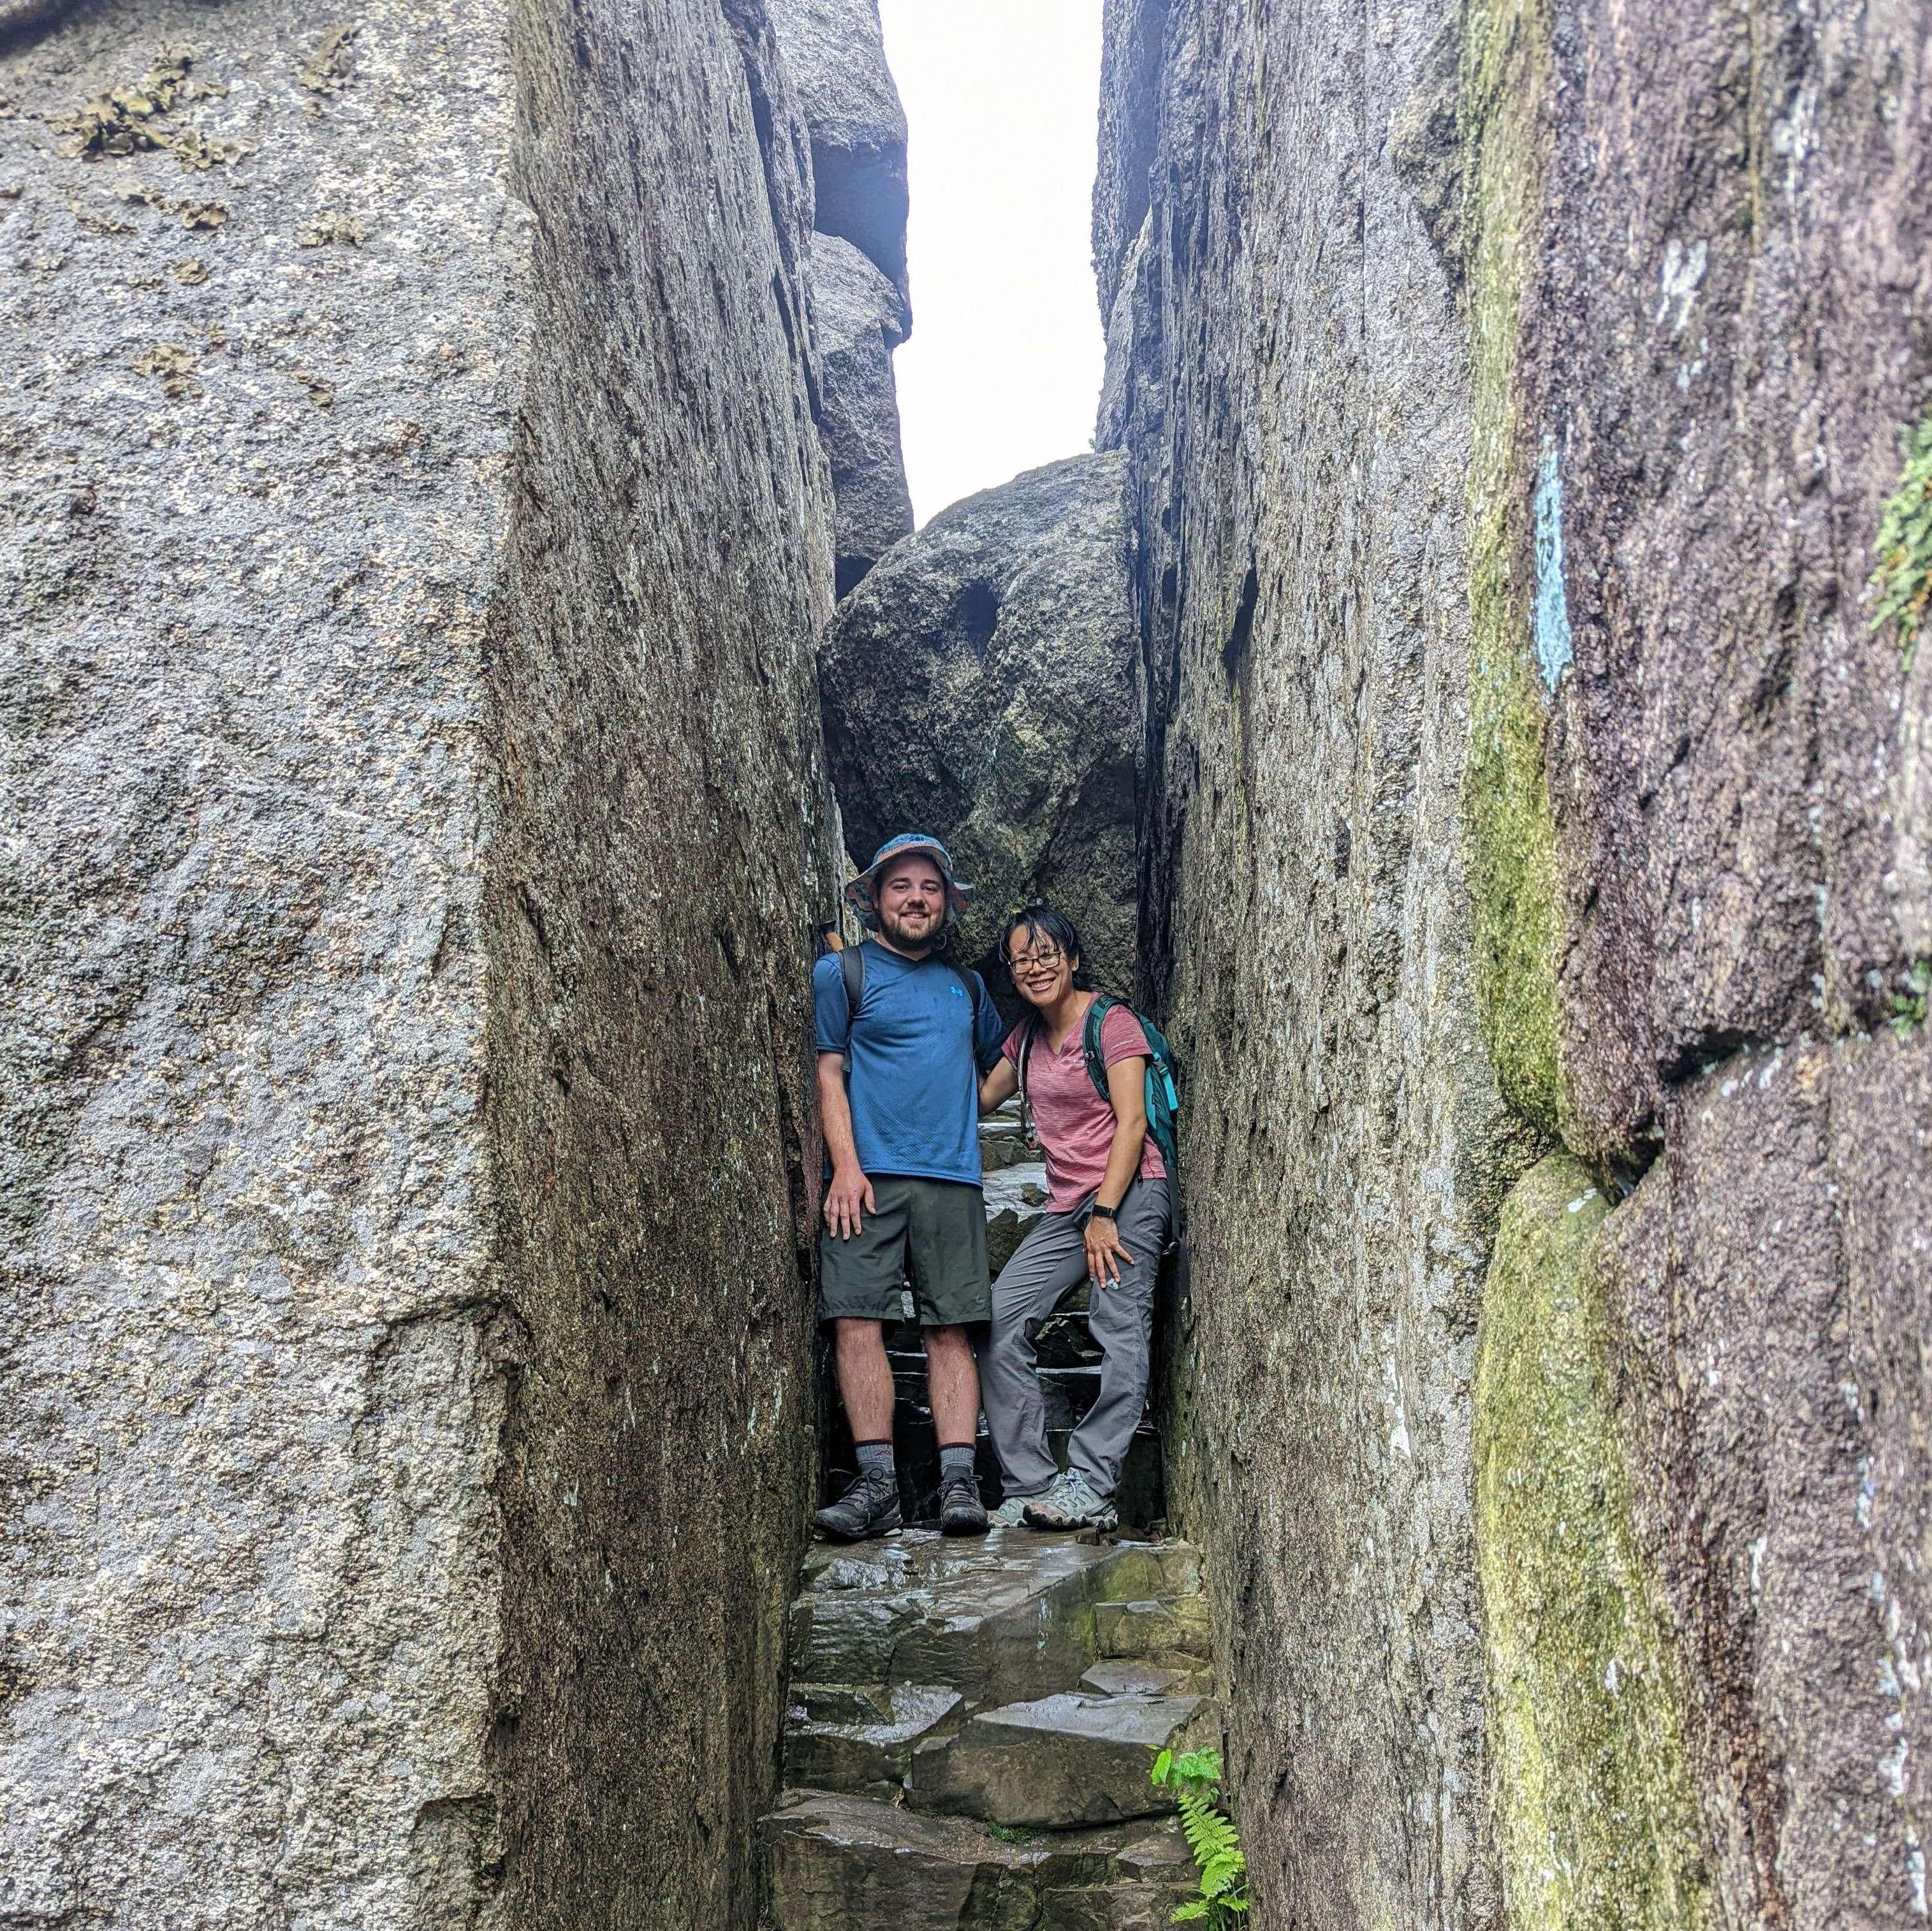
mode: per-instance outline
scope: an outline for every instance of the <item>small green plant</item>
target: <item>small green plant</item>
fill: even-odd
[[[988,1822],[988,1828],[992,1836],[998,1842],[1011,1846],[1022,1845],[1030,1841],[1036,1833],[1027,1827],[1009,1825],[993,1820]]]
[[[1910,430],[1905,438],[1904,466],[1898,485],[1885,506],[1874,548],[1874,563],[1866,595],[1877,606],[1871,622],[1874,631],[1895,622],[1904,667],[1910,670],[1928,601],[1932,601],[1932,418]]]
[[[1222,1765],[1220,1752],[1208,1748],[1177,1754],[1163,1748],[1153,1764],[1150,1779],[1156,1787],[1173,1791],[1180,1813],[1183,1829],[1198,1869],[1198,1894],[1182,1903],[1172,1914],[1173,1922],[1204,1921],[1214,1931],[1226,1931],[1247,1914],[1246,1867],[1237,1829],[1219,1800]]]
[[[1903,1037],[1924,1026],[1928,1014],[1928,997],[1932,997],[1932,961],[1921,959],[1915,962],[1904,976],[1906,990],[1893,994],[1889,1023],[1896,1033]]]

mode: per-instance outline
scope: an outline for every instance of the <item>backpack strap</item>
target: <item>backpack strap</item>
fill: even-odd
[[[1023,1139],[1029,1147],[1037,1147],[1037,1136],[1033,1126],[1028,1092],[1028,1072],[1031,1049],[1043,1027],[1037,1012],[1029,1012],[1018,1045],[1016,1065]]]
[[[965,985],[972,1006],[975,1058],[980,1017],[987,995],[984,979],[976,970],[955,965],[950,967]]]
[[[849,1076],[851,1062],[850,1039],[863,995],[865,966],[862,943],[845,947],[839,952],[840,967],[848,1000],[848,1015],[844,1057],[844,1069]]]
[[[1108,994],[1099,994],[1089,1006],[1083,1026],[1083,1057],[1090,1078],[1099,1096],[1111,1106],[1112,1102],[1101,1043],[1101,1030],[1108,1012],[1120,1003]]]

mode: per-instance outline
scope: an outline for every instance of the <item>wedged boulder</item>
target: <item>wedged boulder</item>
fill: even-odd
[[[1159,433],[1162,406],[1161,256],[1154,243],[1152,214],[1148,215],[1127,249],[1118,291],[1106,313],[1106,353],[1102,384],[1096,410],[1094,446],[1101,449],[1142,447]]]
[[[1114,0],[1104,8],[1096,165],[1093,196],[1093,259],[1102,315],[1108,316],[1126,277],[1124,264],[1150,206],[1150,171],[1155,158],[1161,62],[1169,0]]]
[[[889,553],[842,606],[820,651],[821,689],[828,745],[850,850],[862,860],[892,832],[917,827],[943,838],[978,893],[962,924],[955,955],[980,967],[1004,999],[1011,989],[993,952],[1002,915],[1026,899],[1045,897],[1065,908],[1081,925],[1097,982],[1122,993],[1132,989],[1136,953],[1136,633],[1130,593],[1124,455],[1081,455],[1036,470],[953,505]]]
[[[836,496],[836,594],[843,598],[892,545],[913,532],[913,511],[904,466],[892,353],[908,331],[909,318],[904,297],[858,247],[838,235],[820,233],[813,240],[812,308],[820,358],[822,409],[820,427]]]
[[[781,54],[810,132],[815,201],[814,226],[819,232],[844,237],[865,253],[896,287],[903,302],[908,296],[905,235],[908,208],[905,117],[885,56],[877,0],[769,0],[769,12]]]

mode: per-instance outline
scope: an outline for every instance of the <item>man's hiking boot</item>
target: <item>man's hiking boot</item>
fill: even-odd
[[[953,1536],[986,1534],[988,1526],[988,1516],[981,1500],[976,1477],[969,1472],[949,1475],[942,1482],[940,1492],[940,1525],[943,1534]]]
[[[838,1501],[815,1512],[812,1519],[814,1530],[828,1540],[856,1541],[898,1531],[902,1525],[901,1504],[896,1474],[883,1468],[862,1471]]]
[[[1118,1515],[1114,1503],[1096,1494],[1082,1477],[1070,1471],[1062,1474],[1044,1493],[1027,1501],[1023,1516],[1028,1526],[1041,1530],[1065,1531],[1087,1528],[1110,1534],[1118,1528]]]

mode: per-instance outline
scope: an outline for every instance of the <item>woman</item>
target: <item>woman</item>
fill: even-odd
[[[1138,1018],[1124,1004],[1111,1006],[1099,1025],[1108,1096],[1102,1099],[1088,1069],[1082,1039],[1095,994],[1082,970],[1080,935],[1064,913],[1032,904],[1009,919],[1000,946],[1017,988],[1034,1012],[1006,1038],[1000,1062],[980,1084],[981,1111],[998,1106],[1019,1089],[1021,1052],[1027,1052],[1025,1087],[1046,1159],[1048,1182],[1048,1208],[994,1284],[991,1331],[980,1351],[981,1393],[989,1431],[1001,1463],[1006,1499],[992,1520],[1052,1530],[1118,1526],[1114,1496],[1126,1454],[1146,1404],[1154,1284],[1172,1214],[1172,1187],[1160,1153],[1148,1135],[1144,1089],[1148,1050]],[[1048,1447],[1044,1397],[1038,1376],[1033,1336],[1059,1300],[1084,1279],[1090,1285],[1090,1330],[1103,1352],[1099,1396],[1069,1441],[1067,1471],[1059,1474]]]

